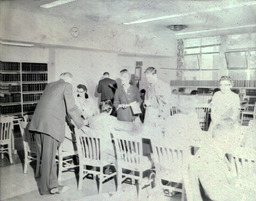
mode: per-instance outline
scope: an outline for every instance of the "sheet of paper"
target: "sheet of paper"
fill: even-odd
[[[135,101],[129,104],[131,107],[134,114],[139,114],[143,112],[141,110],[138,102]]]

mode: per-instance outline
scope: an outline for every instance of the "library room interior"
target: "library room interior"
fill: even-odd
[[[0,194],[0,200],[6,201],[49,200],[86,200],[90,201],[117,200],[222,201],[256,201],[256,1],[248,0],[197,0],[190,1],[178,0],[161,0],[157,1],[143,0],[5,0],[0,2]]]

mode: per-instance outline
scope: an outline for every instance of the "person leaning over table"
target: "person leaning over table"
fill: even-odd
[[[74,100],[72,86],[71,82],[73,77],[71,73],[66,72],[61,74],[60,79],[57,81],[49,83],[46,87],[37,105],[29,127],[30,131],[35,133],[35,138],[37,145],[37,150],[41,157],[41,161],[39,183],[39,190],[41,195],[48,194],[55,194],[63,192],[68,189],[67,187],[59,186],[57,175],[56,163],[55,159],[57,150],[60,145],[63,141],[65,137],[65,119],[66,115],[69,115],[79,129],[84,129],[84,124],[83,120],[81,116],[81,112],[76,105]]]
[[[170,108],[177,105],[177,101],[173,95],[172,95],[170,86],[162,81],[158,79],[157,72],[156,68],[152,67],[148,67],[144,72],[147,82],[146,99],[145,97],[144,105],[146,108],[146,110],[144,122],[145,125],[153,126],[157,127],[162,124],[165,120],[170,114]]]
[[[238,124],[240,115],[240,100],[239,96],[235,93],[230,90],[233,86],[233,80],[228,76],[222,76],[219,81],[220,87],[220,91],[216,92],[213,97],[212,99],[211,106],[211,118],[212,122],[210,126],[210,130],[216,125],[220,123],[225,119],[227,118],[231,118],[236,124]]]
[[[231,165],[226,157],[226,153],[229,153],[231,145],[233,147],[233,139],[231,135],[232,131],[231,127],[224,122],[221,124],[216,125],[213,129],[213,139],[209,138],[208,143],[206,140],[204,145],[202,145],[196,155],[192,157],[189,163],[187,171],[184,171],[184,180],[187,198],[188,201],[202,201],[199,182],[200,182],[206,194],[211,200],[222,201],[255,201],[256,195],[256,174],[248,176],[241,174],[239,178],[232,170]],[[235,147],[239,150],[240,147]]]
[[[114,101],[114,105],[116,109],[117,113],[117,119],[121,121],[130,121],[130,122],[134,121],[137,116],[135,116],[129,104],[133,102],[137,102],[138,104],[139,105],[141,101],[140,97],[140,93],[138,88],[130,84],[130,78],[131,78],[130,74],[127,69],[124,69],[120,71],[121,77],[121,85],[116,91]]]

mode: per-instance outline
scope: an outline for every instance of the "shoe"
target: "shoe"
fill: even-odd
[[[57,187],[50,189],[50,194],[54,195],[55,194],[60,194],[59,188]]]
[[[58,187],[59,193],[64,193],[69,190],[69,187],[67,186],[60,186]]]

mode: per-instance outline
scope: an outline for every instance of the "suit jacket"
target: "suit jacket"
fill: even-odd
[[[47,134],[51,136],[58,141],[61,142],[64,140],[65,134],[65,118],[67,114],[71,117],[78,128],[83,127],[83,120],[81,117],[81,112],[76,105],[73,95],[72,86],[71,84],[66,82],[62,79],[48,84],[39,101],[33,115],[29,130],[43,133]]]
[[[117,88],[117,84],[115,80],[109,78],[105,78],[101,80],[100,80],[98,85],[97,92],[100,93],[101,93],[101,101],[107,100],[111,100],[114,99],[115,88]],[[108,85],[111,85],[115,87],[113,88],[112,88]]]
[[[139,90],[138,88],[132,85],[131,84],[127,91],[127,94],[125,91],[122,85],[120,88],[118,88],[115,94],[114,105],[117,110],[118,105],[121,104],[128,104],[132,102],[136,101],[140,103],[141,102]],[[117,119],[123,121],[132,121],[136,118],[135,117],[132,111],[131,107],[128,107],[124,109],[123,108],[119,108],[117,111]]]

